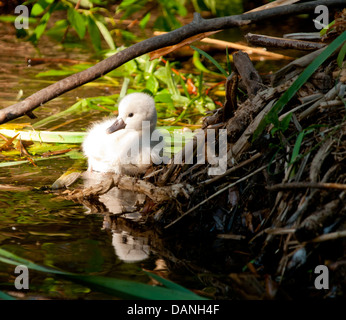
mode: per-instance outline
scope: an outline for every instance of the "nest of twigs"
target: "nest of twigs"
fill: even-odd
[[[293,112],[288,128],[283,132],[277,131],[275,135],[271,134],[272,125],[267,127],[256,140],[252,141],[253,134],[274,103],[292,84],[305,68],[320,53],[316,51],[292,62],[263,82],[246,53],[239,52],[234,54],[234,72],[227,80],[225,106],[204,119],[203,129],[227,129],[227,169],[222,175],[208,176],[209,164],[173,164],[152,168],[144,177],[138,178],[113,175],[101,185],[81,190],[68,191],[67,198],[92,202],[115,186],[121,189],[137,191],[146,195],[146,201],[140,208],[142,226],[155,227],[162,235],[174,233],[212,233],[232,243],[240,242],[249,247],[248,272],[240,274],[233,273],[229,279],[244,298],[272,298],[278,296],[278,283],[285,283],[287,288],[298,283],[313,287],[316,265],[327,265],[331,272],[328,295],[345,296],[346,276],[346,224],[345,220],[346,162],[346,142],[345,101],[346,77],[345,68],[340,68],[336,62],[337,52],[328,59],[301,88],[280,113],[281,120],[288,112]],[[327,291],[312,289],[308,292],[318,297],[324,297]],[[236,98],[238,88],[247,93],[240,100]],[[197,138],[191,142],[197,150]]]

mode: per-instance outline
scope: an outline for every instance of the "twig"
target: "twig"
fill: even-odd
[[[16,185],[16,186],[5,184],[1,184],[0,186],[0,190],[3,191],[8,191],[19,192],[30,191],[34,188],[33,187],[27,186],[22,186]]]
[[[344,204],[345,192],[341,192],[336,199],[333,200],[324,205],[322,209],[319,209],[311,213],[308,217],[303,220],[297,228],[295,234],[297,240],[301,242],[306,241],[315,237],[322,234],[325,227],[334,223],[339,219],[337,218],[343,215],[342,209]]]
[[[275,1],[274,1],[256,8],[249,11],[247,12],[253,12],[257,11],[271,8],[283,5],[287,5],[292,4],[299,1],[300,0],[277,0]]]
[[[275,235],[291,234],[295,232],[297,230],[294,228],[268,228],[264,230],[263,231],[268,234]]]
[[[194,18],[192,22],[167,34],[150,38],[135,44],[96,64],[88,69],[72,75],[53,84],[35,93],[24,100],[6,108],[0,110],[0,124],[7,122],[27,114],[38,107],[60,95],[104,75],[127,62],[137,57],[163,47],[174,45],[188,38],[200,33],[228,28],[254,23],[261,21],[284,16],[291,16],[298,13],[308,13],[313,11],[316,6],[326,4],[330,7],[335,6],[343,6],[345,0],[319,0],[298,4],[278,7],[257,12],[252,12],[244,14],[210,19],[204,19],[197,13],[194,14]]]
[[[170,200],[177,197],[180,193],[181,194],[189,196],[189,193],[192,192],[192,188],[188,185],[179,184],[175,184],[170,186],[161,187],[157,187],[149,182],[143,180],[128,176],[116,174],[113,174],[107,178],[103,179],[102,183],[98,183],[91,186],[87,188],[81,189],[76,189],[72,191],[67,190],[63,193],[65,198],[71,200],[83,198],[88,198],[98,196],[106,193],[114,187],[118,187],[119,189],[126,190],[143,193],[157,203],[159,203]],[[182,190],[186,188],[188,190]]]
[[[316,50],[322,48],[326,46],[326,44],[322,43],[306,41],[291,39],[287,39],[256,34],[248,33],[245,37],[248,42],[253,45],[259,46],[292,49],[303,50],[307,51]]]
[[[235,67],[241,78],[245,86],[250,99],[254,97],[257,93],[259,91],[263,90],[265,87],[260,76],[258,72],[253,65],[248,55],[241,51],[239,51],[233,54],[233,59]]]
[[[256,153],[255,155],[248,159],[235,166],[234,166],[225,172],[224,174],[216,176],[214,178],[204,181],[199,184],[204,185],[208,185],[217,181],[245,166],[251,163],[259,158],[262,154],[260,153]]]
[[[219,190],[215,193],[195,206],[194,207],[190,209],[181,216],[166,226],[165,225],[165,229],[169,228],[170,227],[189,214],[195,210],[199,207],[206,203],[212,199],[225,191],[241,182],[247,180],[247,179],[261,171],[267,167],[267,165],[265,165],[254,171],[248,175],[245,176],[239,179],[235,182],[230,184],[223,188]]]
[[[300,121],[309,115],[313,112],[320,106],[321,102],[333,100],[337,95],[339,91],[342,84],[340,81],[336,86],[335,86],[319,100],[307,109],[302,112],[303,113],[299,114],[298,118]]]
[[[313,243],[326,241],[333,240],[340,238],[346,237],[346,230],[342,230],[344,231],[339,231],[326,234],[321,235],[305,242],[304,244],[313,242]]]
[[[186,45],[194,41],[198,41],[220,47],[226,49],[227,47],[231,49],[237,50],[241,50],[245,52],[250,55],[252,54],[256,54],[264,56],[270,59],[280,59],[278,60],[284,59],[291,60],[291,57],[276,53],[270,52],[264,49],[260,48],[255,48],[240,44],[222,40],[208,38],[206,33],[204,34],[200,34],[185,40],[177,45],[172,46],[168,48],[165,48],[154,51],[151,55],[151,59],[156,58],[164,54],[167,54],[180,48],[181,47]],[[155,31],[153,35],[160,35],[165,34],[168,32]]]
[[[324,183],[304,182],[294,182],[290,183],[286,183],[278,184],[272,186],[268,186],[265,188],[271,191],[283,190],[292,189],[303,189],[310,188],[325,189],[329,189],[346,190],[346,184],[332,183]]]

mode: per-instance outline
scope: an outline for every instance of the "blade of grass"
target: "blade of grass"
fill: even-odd
[[[169,289],[159,286],[153,286],[142,283],[98,276],[75,276],[68,276],[76,281],[84,284],[85,285],[116,296],[120,296],[124,298],[154,300],[208,300],[197,295],[190,291],[183,292],[180,290]]]
[[[34,129],[47,124],[53,121],[60,119],[64,116],[73,115],[77,115],[81,113],[89,111],[89,108],[87,103],[84,98],[70,107],[63,111],[58,113],[59,114],[52,115],[37,122],[33,125]]]
[[[82,143],[87,132],[77,132],[55,131],[30,131],[26,130],[26,131],[22,130],[20,131],[16,130],[4,129],[0,129],[0,133],[8,137],[12,137],[19,133],[20,135],[18,139],[20,139],[23,141],[36,141],[50,143],[56,143],[77,144]]]
[[[1,291],[0,292],[0,300],[17,300],[17,299]]]
[[[130,78],[128,77],[124,77],[123,85],[122,85],[118,100],[119,103],[121,99],[126,95],[128,88],[128,86],[130,82]]]
[[[215,75],[215,76],[222,77],[223,79],[223,74],[217,73],[209,70],[204,66],[200,60],[200,55],[196,50],[193,54],[193,62],[195,67],[202,72],[203,72]]]
[[[231,64],[228,51],[228,46],[226,46],[226,57],[228,72],[229,75],[231,75],[232,71]]]
[[[95,22],[100,32],[108,45],[109,46],[111,50],[116,50],[115,45],[112,37],[106,26],[101,22],[97,20],[95,20]]]
[[[39,161],[48,160],[65,157],[69,157],[72,159],[74,158],[69,154],[73,152],[73,151],[68,152],[68,153],[55,156],[46,157],[42,157],[34,158],[32,159],[36,162]],[[28,160],[19,160],[17,161],[1,162],[0,164],[0,168],[24,164],[26,163],[30,163],[30,161]]]
[[[213,63],[220,71],[225,77],[228,77],[228,74],[221,66],[216,60],[207,53],[199,48],[196,47],[192,45],[190,45],[191,48],[201,54]]]
[[[292,152],[291,159],[290,163],[293,163],[295,161],[299,154],[299,149],[300,151],[301,144],[305,135],[305,130],[304,130],[300,132],[297,138]]]
[[[345,58],[346,52],[346,42],[341,49],[339,53],[337,58],[337,62],[339,67],[342,68],[342,65]]]

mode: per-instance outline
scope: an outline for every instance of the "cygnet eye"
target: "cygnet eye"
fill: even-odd
[[[129,117],[133,117],[134,114],[133,113],[129,113],[128,116]]]

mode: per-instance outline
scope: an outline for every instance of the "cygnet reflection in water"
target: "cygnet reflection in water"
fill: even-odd
[[[109,213],[114,214],[124,214],[124,217],[132,219],[136,219],[142,217],[138,211],[137,213],[137,208],[144,203],[146,196],[143,194],[128,190],[122,190],[116,187],[114,187],[105,193],[106,194],[99,195],[98,199],[106,208]],[[83,183],[85,188],[95,186],[104,182],[109,178],[110,173],[91,172],[87,171],[82,174]]]
[[[142,261],[148,258],[150,254],[150,247],[148,243],[148,239],[144,237],[135,237],[130,234],[126,231],[122,230],[112,230],[113,235],[112,236],[112,243],[114,247],[116,255],[123,261],[128,263],[132,263]]]
[[[107,172],[112,172],[120,174],[137,175],[145,172],[152,162],[153,159],[156,164],[159,156],[152,148],[158,143],[152,144],[150,137],[156,126],[157,120],[157,114],[154,99],[149,95],[145,93],[131,93],[123,98],[120,102],[118,110],[120,111],[117,118],[110,119],[94,124],[89,131],[83,143],[83,149],[84,153],[88,159],[88,171]],[[142,139],[144,129],[150,135],[148,139]]]

